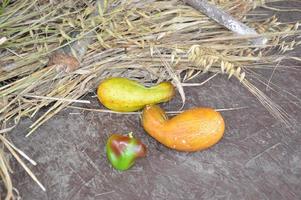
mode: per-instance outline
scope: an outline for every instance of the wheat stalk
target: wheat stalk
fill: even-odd
[[[249,44],[249,40],[259,36],[249,35],[236,35],[208,17],[180,1],[174,0],[154,1],[150,0],[134,1],[105,1],[103,6],[93,6],[93,0],[79,1],[63,0],[56,6],[52,6],[52,1],[38,0],[33,1],[15,1],[7,5],[0,16],[0,38],[7,38],[0,45],[0,123],[6,124],[12,120],[17,124],[22,117],[28,117],[33,118],[41,108],[47,107],[46,111],[30,126],[31,129],[27,136],[31,135],[35,130],[57,113],[68,106],[73,102],[89,103],[85,100],[78,100],[88,92],[93,91],[99,82],[106,77],[117,76],[123,76],[139,80],[145,84],[167,80],[174,80],[185,101],[185,87],[191,86],[184,82],[192,79],[201,73],[226,74],[229,78],[235,77],[278,119],[288,125],[290,118],[287,113],[274,103],[248,80],[249,71],[258,68],[271,69],[281,61],[289,59],[301,62],[300,58],[296,56],[288,56],[284,53],[291,51],[301,44],[300,37],[299,23],[280,23],[275,16],[267,17],[264,11],[256,11],[256,18],[251,11],[257,7],[266,5],[264,1],[250,0],[219,0],[211,1],[258,32],[260,36],[267,38],[268,42],[264,45]],[[53,53],[63,49],[69,49],[67,53],[76,56],[75,50],[81,52],[80,65],[76,70],[67,73],[63,71],[58,72],[55,66],[47,66],[50,57]],[[14,190],[10,188],[9,174],[3,172],[9,169],[2,156],[2,178],[7,183],[9,195]],[[88,46],[80,47],[81,41],[87,41]],[[272,82],[269,86],[279,90]],[[18,155],[14,149],[6,142],[8,146]],[[284,68],[289,71],[294,68]],[[181,72],[185,77],[180,77]],[[270,3],[278,0],[270,0]],[[9,147],[5,148],[10,151]]]

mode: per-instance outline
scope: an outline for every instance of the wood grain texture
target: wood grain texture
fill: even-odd
[[[219,144],[206,151],[194,153],[180,153],[166,148],[158,143],[144,132],[140,124],[140,116],[128,115],[102,114],[69,109],[63,111],[41,127],[32,137],[25,138],[26,128],[30,123],[29,119],[24,120],[15,131],[11,133],[11,137],[15,144],[27,153],[38,162],[38,166],[32,169],[47,189],[46,193],[41,191],[17,164],[13,161],[14,177],[14,182],[25,200],[100,200],[149,199],[158,200],[162,199],[173,200],[184,199],[188,200],[199,199],[244,199],[299,200],[301,196],[301,109],[280,96],[267,91],[277,103],[281,104],[297,121],[292,125],[293,131],[288,130],[275,121],[253,96],[234,79],[228,81],[226,77],[218,76],[204,86],[188,88],[186,92],[187,98],[185,109],[197,106],[208,106],[222,108],[248,106],[249,108],[236,111],[223,112],[226,123],[226,134]],[[105,156],[105,143],[110,133],[126,133],[131,131],[144,142],[149,149],[148,156],[144,159],[138,160],[136,164],[131,170],[120,173],[113,169],[108,163]],[[272,80],[284,89],[301,98],[301,70],[296,70],[288,72],[276,70]],[[166,110],[174,110],[182,106],[178,95],[173,101],[163,106]],[[281,13],[282,19],[288,21],[300,17],[300,13],[293,13],[287,14]],[[95,107],[99,104],[96,97],[86,97],[94,103]],[[195,80],[200,82],[206,79],[206,74]],[[262,71],[267,77],[271,75],[272,71]],[[301,48],[294,53],[300,55]]]

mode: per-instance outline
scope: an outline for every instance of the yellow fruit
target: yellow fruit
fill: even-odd
[[[110,109],[115,111],[126,112],[136,111],[141,109],[145,106],[149,104],[155,104],[168,101],[174,96],[175,92],[174,86],[169,82],[163,82],[155,86],[148,88],[142,85],[135,81],[124,78],[118,77],[110,78],[103,81],[98,87],[97,94],[100,102],[106,107]]]
[[[174,149],[181,151],[185,151],[190,152],[202,150],[210,147],[217,143],[222,137],[224,133],[225,128],[225,124],[221,114],[210,108],[195,108],[184,112],[170,119],[169,120],[164,111],[158,106],[154,105],[150,105],[145,107],[143,111],[143,116],[142,123],[144,128],[146,132],[158,141],[168,147]]]

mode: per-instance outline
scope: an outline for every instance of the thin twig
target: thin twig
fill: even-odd
[[[208,82],[219,74],[220,73],[216,73],[214,74],[204,81],[200,83],[182,83],[182,86],[185,87],[192,87],[201,86]]]
[[[15,151],[9,144],[5,138],[1,137],[0,137],[2,140],[5,146],[18,162],[30,176],[39,186],[43,191],[46,191],[45,187],[44,187],[33,173],[21,159]]]
[[[102,109],[86,108],[75,106],[66,106],[69,108],[81,110],[85,111],[89,111],[103,113],[117,114],[126,115],[141,115],[142,113],[141,111],[131,112],[120,112],[104,109]],[[230,111],[234,111],[248,108],[250,108],[245,106],[243,107],[225,108],[215,109],[216,111],[221,112]],[[183,112],[185,111],[168,111],[165,113],[170,114],[178,114]]]
[[[1,39],[0,37],[0,45],[4,44],[7,40],[7,38],[6,37],[2,37]]]
[[[90,104],[91,102],[87,100],[83,100],[71,99],[64,98],[54,97],[40,96],[25,94],[23,95],[21,95],[25,97],[34,98],[48,100],[64,101],[68,102],[75,103]]]

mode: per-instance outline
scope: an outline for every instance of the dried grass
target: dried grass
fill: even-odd
[[[1,144],[0,151],[0,177],[3,183],[6,190],[6,195],[5,200],[16,199],[20,199],[18,191],[13,186],[12,181],[10,175],[10,173],[14,173],[10,167],[8,157],[9,154],[5,153],[4,149],[5,149],[10,153],[29,175],[40,187],[43,191],[46,191],[45,187],[41,184],[37,178],[33,173],[27,166],[21,158],[21,157],[25,159],[33,165],[35,166],[37,163],[26,155],[24,152],[19,149],[13,144],[7,140],[3,134],[13,129],[11,128],[6,128],[8,129],[4,129],[0,130],[2,131],[0,135],[0,146]],[[1,195],[0,198],[1,200]]]
[[[268,7],[263,0],[211,0],[243,22],[256,29],[262,36],[267,38],[268,42],[264,45],[254,45],[249,42],[254,36],[249,35],[239,36],[234,34],[197,11],[177,0],[154,1],[150,0],[133,0],[123,1],[119,0],[105,1],[95,7],[92,0],[66,0],[54,5],[53,1],[41,0],[12,1],[3,8],[0,17],[0,123],[5,124],[13,120],[16,125],[23,116],[33,118],[41,108],[47,108],[46,112],[37,119],[31,126],[27,136],[31,135],[34,131],[54,115],[74,102],[83,103],[89,102],[78,99],[90,91],[94,91],[100,80],[112,76],[123,76],[138,80],[147,84],[164,80],[172,80],[177,87],[185,104],[184,87],[193,86],[185,83],[201,73],[210,72],[217,74],[226,74],[229,78],[234,77],[256,97],[270,112],[274,116],[286,124],[290,124],[290,116],[250,82],[247,77],[257,68],[271,69],[283,60],[291,59],[301,63],[301,58],[284,55],[300,44],[300,32],[298,23],[280,23],[275,16],[267,16],[265,11],[259,10],[253,15],[253,9],[262,6]],[[47,65],[50,57],[56,52],[64,52],[74,56],[81,62],[80,68],[70,72],[57,71],[55,65]],[[0,162],[1,176],[7,188],[8,195],[7,199],[13,199],[12,183],[9,177],[9,169],[6,157],[1,150],[0,155]],[[14,156],[18,155],[13,147],[1,136],[1,142]],[[268,84],[276,90],[280,88],[273,87],[273,83]],[[39,183],[35,177],[30,173],[34,180]],[[276,2],[279,0],[271,0],[267,2]]]

